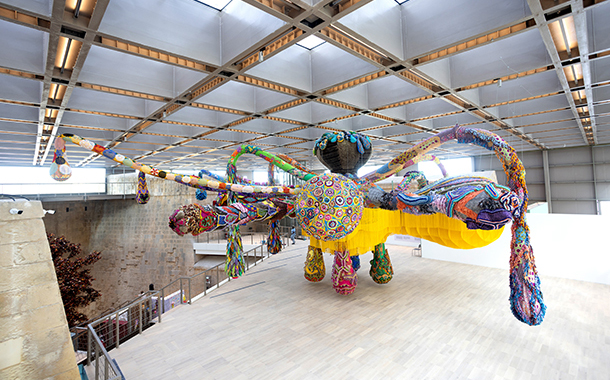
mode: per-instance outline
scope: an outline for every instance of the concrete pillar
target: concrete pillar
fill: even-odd
[[[66,318],[42,218],[44,214],[41,203],[37,201],[24,201],[0,200],[0,379],[80,379]],[[11,215],[11,209],[16,213]]]

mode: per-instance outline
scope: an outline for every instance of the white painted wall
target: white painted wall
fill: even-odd
[[[542,214],[527,214],[527,221],[531,231],[530,238],[536,260],[536,264],[540,275],[559,277],[606,284],[610,285],[610,251],[607,233],[610,229],[610,217],[594,215]],[[509,269],[511,231],[508,224],[503,234],[497,241],[485,247],[469,250],[462,250],[447,248],[434,243],[422,240],[422,257],[432,259],[497,268]]]

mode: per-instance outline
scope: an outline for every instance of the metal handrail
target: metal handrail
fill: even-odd
[[[103,357],[104,359],[104,371],[102,379],[107,380],[117,380],[122,379],[121,373],[117,367],[114,362],[110,357],[107,351],[90,323],[87,328],[88,328],[88,343],[89,349],[91,344],[95,345],[94,346],[95,362],[95,380],[100,380],[100,358]]]
[[[91,364],[92,360],[95,360],[95,380],[113,380],[122,378],[119,368],[112,360],[107,351],[106,347],[119,348],[123,332],[127,339],[132,336],[141,334],[144,329],[150,327],[157,318],[158,323],[162,323],[162,314],[166,312],[165,307],[165,290],[180,281],[180,304],[186,303],[192,304],[193,300],[206,295],[209,291],[206,284],[202,292],[193,297],[191,283],[194,278],[216,271],[217,276],[215,290],[223,284],[231,280],[230,276],[224,281],[219,281],[219,267],[225,264],[221,263],[213,267],[189,277],[179,277],[157,291],[150,291],[139,296],[136,300],[97,319],[87,325],[87,340],[86,344],[87,356],[87,365]],[[261,249],[260,262],[269,257],[269,253],[265,256],[262,244],[242,253],[246,256],[246,270],[258,264],[256,250]],[[120,318],[127,312],[127,324],[121,332]],[[184,281],[188,281],[188,302],[184,302]],[[107,329],[105,339],[101,339],[96,328]],[[100,358],[104,358],[104,376],[100,378]],[[250,252],[254,252],[255,261],[251,266],[247,259],[250,257]],[[72,330],[83,332],[83,327],[78,327]],[[131,322],[134,320],[137,325],[137,331]],[[134,308],[137,308],[137,316],[133,316]],[[78,337],[74,348],[78,351]],[[156,309],[153,308],[156,300]],[[146,304],[149,308],[145,309]],[[146,319],[146,327],[144,324]]]

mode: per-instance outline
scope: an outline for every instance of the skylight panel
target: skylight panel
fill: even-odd
[[[316,36],[312,35],[312,36],[307,37],[296,44],[298,45],[309,50],[311,50],[319,46],[325,42],[324,40]]]
[[[221,11],[232,1],[230,0],[194,0],[197,2],[206,5],[219,11]]]

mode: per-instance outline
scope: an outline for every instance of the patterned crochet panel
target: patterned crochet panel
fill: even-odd
[[[370,262],[371,265],[369,273],[374,282],[381,284],[385,284],[389,282],[393,277],[393,268],[390,259],[389,255],[385,247],[385,243],[375,246],[373,253],[373,258]]]
[[[308,281],[313,282],[318,282],[322,280],[325,276],[325,265],[322,252],[321,250],[312,246],[309,246],[306,258],[304,270],[304,276]]]
[[[139,204],[146,204],[150,200],[150,196],[148,188],[147,189],[146,174],[143,172],[139,172],[138,177],[138,185],[137,189],[136,202]]]
[[[348,295],[353,293],[357,285],[358,276],[352,266],[352,262],[348,251],[336,251],[334,255],[334,261],[331,279],[332,281],[333,287],[337,293],[344,295]]]

